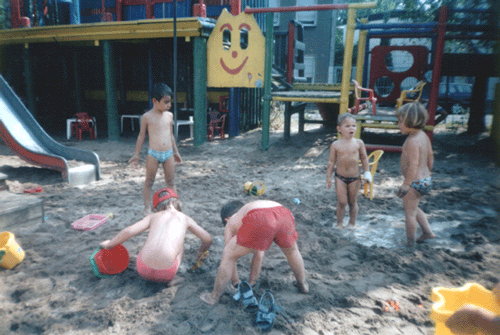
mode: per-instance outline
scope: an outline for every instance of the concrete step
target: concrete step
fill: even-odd
[[[8,188],[7,184],[6,183],[7,177],[8,176],[2,173],[0,173],[0,191],[7,190]]]
[[[96,181],[96,176],[95,165],[89,164],[84,165],[70,168],[68,171],[68,181],[71,186],[87,185],[95,181]]]
[[[44,217],[43,200],[33,195],[25,194],[27,195],[15,194],[5,190],[0,192],[0,231],[9,231],[15,233],[28,227],[42,223]]]

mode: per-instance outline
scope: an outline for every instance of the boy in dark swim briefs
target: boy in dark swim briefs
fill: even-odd
[[[212,292],[204,291],[199,298],[208,304],[213,305],[217,303],[224,292],[226,287],[231,280],[233,285],[240,283],[236,266],[237,260],[246,254],[253,253],[249,284],[254,285],[259,275],[264,253],[274,242],[279,246],[286,257],[296,279],[299,290],[303,293],[308,293],[309,287],[305,277],[305,272],[303,260],[297,246],[298,234],[295,229],[294,217],[290,211],[277,202],[266,200],[258,200],[245,205],[237,201],[226,204],[221,211],[221,217],[225,227],[225,245],[222,258]]]
[[[337,223],[336,227],[340,229],[343,228],[343,222],[345,214],[346,206],[349,205],[349,227],[354,227],[358,212],[357,197],[361,183],[361,179],[359,169],[359,159],[361,161],[364,172],[364,176],[365,182],[371,182],[372,178],[369,167],[366,149],[362,140],[354,138],[356,131],[356,121],[354,116],[349,113],[344,113],[339,115],[337,125],[337,129],[340,135],[339,139],[333,142],[330,148],[330,153],[327,170],[326,186],[328,190],[332,186],[331,177],[333,172],[335,176],[335,186],[337,197],[337,210],[336,208]]]

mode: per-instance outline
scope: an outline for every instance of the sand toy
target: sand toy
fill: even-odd
[[[100,278],[107,278],[111,276],[122,272],[128,267],[129,261],[129,254],[127,250],[123,245],[120,244],[110,249],[104,249],[100,247],[96,249],[89,259],[91,264],[92,270],[95,275]]]
[[[445,324],[446,320],[457,310],[461,307],[467,304],[473,305],[490,311],[500,316],[500,305],[496,299],[494,293],[475,283],[469,283],[460,288],[447,288],[439,287],[433,288],[431,298],[434,303],[432,307],[431,318],[435,321],[436,327],[435,335],[454,335]]]
[[[15,239],[15,234],[8,232],[2,232],[0,235],[0,266],[9,269],[13,268],[23,260],[25,256],[25,252],[23,250],[18,244]]]

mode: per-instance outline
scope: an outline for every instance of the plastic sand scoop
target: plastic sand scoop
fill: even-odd
[[[431,298],[434,303],[432,307],[431,318],[435,321],[436,327],[435,335],[454,335],[445,324],[446,320],[458,309],[467,304],[476,306],[487,310],[500,316],[500,305],[497,301],[494,293],[475,283],[469,283],[460,288],[447,288],[439,287],[433,288]]]
[[[127,250],[123,245],[119,244],[111,249],[104,249],[100,247],[96,249],[89,259],[94,275],[100,278],[106,278],[111,276],[122,272],[128,267],[129,261],[129,254]]]

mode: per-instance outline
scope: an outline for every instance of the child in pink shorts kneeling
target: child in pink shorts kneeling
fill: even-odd
[[[175,276],[182,261],[186,231],[188,230],[203,241],[197,253],[197,261],[201,260],[211,245],[212,241],[211,235],[188,216],[181,212],[180,202],[176,193],[171,189],[166,188],[155,192],[153,199],[153,206],[155,213],[147,215],[144,219],[122,230],[114,237],[101,243],[101,247],[109,249],[124,242],[142,232],[149,229],[148,237],[137,258],[136,264],[139,275],[146,280],[168,283],[168,286],[172,286],[182,281]]]

